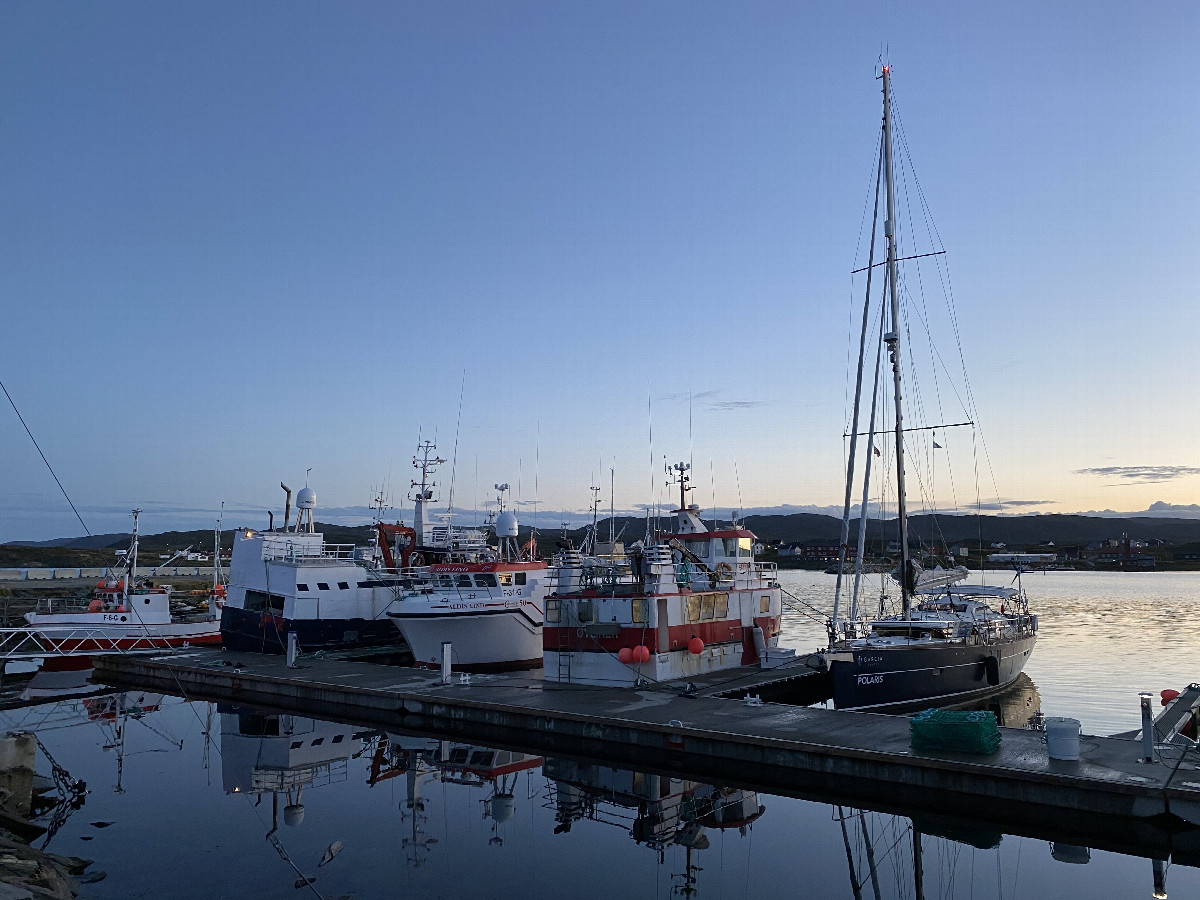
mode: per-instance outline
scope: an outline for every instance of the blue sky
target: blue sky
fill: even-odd
[[[1194,3],[1009,3],[120,3],[56,5],[16,2],[0,5],[0,282],[6,316],[0,375],[92,532],[124,530],[130,506],[147,507],[146,530],[210,525],[222,500],[244,512],[281,506],[280,479],[299,488],[309,467],[321,508],[364,506],[380,486],[402,499],[417,438],[436,436],[443,457],[442,485],[464,509],[483,504],[499,480],[552,523],[587,504],[589,484],[614,482],[618,509],[664,500],[662,459],[692,458],[702,507],[836,506],[841,503],[852,311],[861,301],[862,215],[870,196],[880,111],[877,61],[890,59],[904,136],[946,251],[963,350],[987,449],[979,493],[1013,511],[1135,510],[1200,502],[1193,342],[1200,228],[1200,106],[1194,86],[1200,15]],[[82,531],[11,408],[0,409],[0,539],[43,539]],[[955,503],[975,494],[972,460],[955,477]]]

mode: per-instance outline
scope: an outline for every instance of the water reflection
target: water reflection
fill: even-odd
[[[487,843],[495,847],[504,843],[503,826],[515,816],[515,790],[518,773],[537,769],[543,762],[541,757],[525,753],[422,737],[388,733],[387,738],[387,755],[390,765],[390,774],[404,774],[406,781],[406,795],[401,815],[412,829],[402,842],[409,865],[419,866],[425,863],[431,845],[438,842],[423,829],[428,819],[423,791],[435,784],[455,784],[479,790],[486,795],[480,800],[484,818],[490,822],[491,832]]]
[[[65,856],[86,852],[109,877],[88,887],[88,897],[171,896],[329,897],[442,896],[732,896],[752,881],[761,897],[792,896],[801,883],[816,895],[851,899],[972,896],[986,900],[1037,893],[1069,898],[1164,895],[1169,882],[1175,897],[1200,895],[1200,869],[1165,862],[1178,839],[1113,836],[1097,850],[1088,838],[1044,825],[1015,836],[987,820],[897,809],[881,796],[879,809],[790,798],[735,784],[714,784],[665,770],[632,771],[589,759],[548,757],[456,739],[379,730],[254,709],[186,702],[143,692],[111,692],[3,712],[3,731],[26,732],[1,759],[0,784],[14,800],[2,809],[44,830],[37,839]],[[1023,679],[987,705],[1007,725],[1035,725],[1041,702],[1032,680]],[[180,849],[178,822],[189,821],[186,851]],[[40,801],[25,785],[52,784]],[[166,862],[147,869],[146,857]]]
[[[1026,673],[1022,673],[1011,685],[1002,692],[970,702],[945,708],[972,710],[986,710],[994,713],[998,725],[1004,727],[1031,729],[1041,729],[1044,721],[1041,704],[1041,697],[1036,685]]]
[[[760,804],[757,792],[698,783],[683,779],[613,768],[603,764],[548,758],[543,763],[543,773],[548,780],[549,802],[555,813],[554,834],[568,834],[576,822],[586,819],[625,829],[637,844],[644,844],[657,853],[660,866],[666,861],[666,849],[674,844],[685,849],[684,872],[672,874],[677,893],[691,896],[699,890],[697,853],[711,847],[706,829],[736,829],[743,837],[753,822],[765,813],[765,806]]]
[[[272,810],[270,836],[278,830],[280,806],[282,801],[283,825],[296,827],[304,821],[304,790],[347,781],[349,759],[368,750],[377,732],[305,717],[221,707],[220,717],[222,785],[227,794],[253,793],[259,801],[269,796]]]

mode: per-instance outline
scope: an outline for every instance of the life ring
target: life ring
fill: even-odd
[[[410,567],[421,567],[425,565],[424,556],[420,553],[415,553],[410,556],[409,562]]]
[[[732,580],[733,576],[733,570],[731,565],[724,562],[716,564],[715,571],[718,581],[727,582]]]

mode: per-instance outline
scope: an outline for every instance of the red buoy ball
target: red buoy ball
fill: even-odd
[[[634,662],[643,663],[649,660],[650,656],[650,650],[644,645],[640,645],[633,650],[634,658]]]
[[[1171,689],[1163,689],[1160,694],[1162,701],[1165,703],[1169,702],[1179,697],[1181,693],[1177,690]]]
[[[628,647],[623,647],[618,651],[617,658],[623,664],[628,664],[633,661],[634,653],[633,649]]]
[[[705,644],[701,638],[693,636],[688,642],[687,647],[690,653],[694,655],[699,655],[704,650]]]

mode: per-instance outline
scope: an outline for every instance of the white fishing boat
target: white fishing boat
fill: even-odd
[[[874,709],[959,700],[996,691],[1013,682],[1020,674],[1036,643],[1037,617],[1030,614],[1027,600],[1021,588],[962,584],[969,574],[965,568],[922,570],[910,546],[905,489],[905,435],[901,381],[901,336],[908,334],[900,310],[893,158],[893,124],[890,67],[883,67],[883,129],[880,141],[880,176],[886,195],[883,232],[886,245],[887,315],[879,318],[882,341],[874,363],[874,382],[864,464],[862,512],[855,559],[847,560],[848,532],[863,383],[868,363],[866,351],[869,322],[876,321],[871,311],[871,277],[874,267],[875,229],[872,234],[852,425],[838,577],[828,648],[823,657],[831,675],[834,704],[839,708]],[[899,563],[894,575],[902,594],[899,614],[861,620],[857,613],[858,590],[863,564],[872,455],[881,360],[886,352],[893,373],[895,485],[896,489]],[[840,606],[844,575],[854,574],[850,616],[841,618]],[[876,213],[880,186],[876,183]]]
[[[544,560],[532,559],[532,540],[523,550],[519,545],[519,524],[516,514],[504,507],[507,484],[496,486],[500,494],[499,511],[494,523],[498,546],[490,549],[484,540],[470,550],[460,546],[451,558],[427,566],[427,579],[409,588],[387,614],[412,651],[415,666],[435,669],[442,665],[443,645],[449,643],[453,668],[471,671],[495,671],[534,668],[542,664],[543,601],[548,589],[549,566]]]
[[[687,503],[689,464],[679,462],[672,468],[680,491],[676,531],[643,544],[638,542],[620,556],[588,558],[578,551],[566,551],[557,558],[553,591],[546,597],[546,619],[543,635],[544,678],[558,682],[620,686],[685,679],[706,673],[745,666],[770,667],[794,660],[796,651],[778,648],[783,601],[774,563],[757,562],[755,534],[736,525],[716,530],[702,523],[699,507]]]
[[[98,654],[219,643],[221,639],[219,624],[212,612],[172,612],[171,588],[137,576],[140,508],[131,512],[134,524],[130,547],[123,553],[123,563],[118,572],[109,574],[97,583],[90,598],[56,598],[40,601],[34,611],[24,614],[25,621],[56,654]]]
[[[297,649],[302,652],[400,644],[400,636],[384,614],[406,581],[372,569],[368,555],[349,545],[327,543],[314,526],[315,492],[308,486],[297,493],[297,522],[290,528],[290,489],[282,530],[257,531],[245,528],[235,532],[225,599],[221,611],[220,632],[225,648],[238,651],[286,653],[290,636],[294,635]]]

